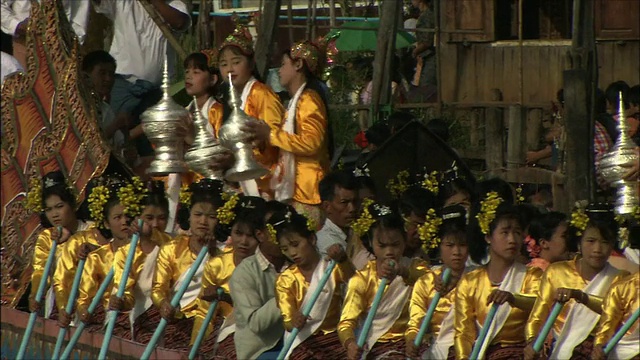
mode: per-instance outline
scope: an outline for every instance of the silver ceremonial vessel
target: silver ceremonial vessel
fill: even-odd
[[[600,165],[600,171],[602,176],[612,187],[616,188],[615,213],[619,215],[631,215],[636,207],[639,205],[638,180],[624,180],[623,177],[628,171],[629,167],[638,163],[640,159],[635,151],[636,145],[631,139],[628,134],[628,128],[624,111],[624,105],[622,91],[619,94],[619,112],[618,127],[619,135],[617,141],[607,154],[603,155]]]
[[[165,56],[162,87],[163,95],[161,100],[155,105],[146,110],[141,116],[141,121],[144,132],[148,138],[155,146],[155,157],[146,172],[149,174],[160,175],[165,175],[171,173],[185,173],[188,169],[183,157],[184,153],[184,140],[186,133],[186,129],[183,123],[183,118],[189,115],[188,111],[173,100],[169,94],[168,64]]]
[[[193,109],[195,135],[193,143],[186,153],[185,158],[187,164],[192,170],[207,178],[221,181],[224,180],[224,171],[221,169],[214,170],[211,166],[212,162],[224,154],[227,150],[222,147],[212,133],[207,129],[208,121],[203,115],[197,105],[196,97],[194,96]]]
[[[249,135],[242,130],[243,125],[256,120],[248,116],[241,108],[241,101],[234,88],[230,75],[229,78],[229,91],[230,97],[229,104],[232,109],[230,116],[224,124],[219,130],[218,136],[220,144],[231,151],[234,155],[235,161],[234,165],[225,173],[225,177],[228,181],[235,182],[244,181],[259,178],[269,173],[268,170],[255,161],[253,151],[253,147],[249,139]]]

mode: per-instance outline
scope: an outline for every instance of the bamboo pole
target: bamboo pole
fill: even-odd
[[[335,29],[336,25],[335,4],[335,0],[329,0],[329,7],[330,27]]]
[[[311,36],[310,40],[315,39],[316,37],[316,25],[317,5],[317,0],[311,0],[312,2],[312,7],[311,26]]]

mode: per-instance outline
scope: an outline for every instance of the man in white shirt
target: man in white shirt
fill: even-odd
[[[353,173],[342,171],[337,171],[328,174],[319,182],[319,191],[322,203],[322,207],[325,212],[326,220],[321,230],[317,232],[317,245],[320,252],[323,256],[327,256],[327,249],[333,245],[337,244],[341,245],[343,249],[347,249],[347,241],[351,223],[357,218],[358,204],[357,184]]]
[[[31,7],[31,0],[0,0],[0,10],[2,14],[0,22],[0,29],[7,34],[13,36],[13,55],[26,69],[26,52],[25,41],[26,33]],[[83,43],[86,33],[88,22],[90,8],[90,4],[89,0],[62,0],[63,7],[71,25],[78,38],[79,42]]]
[[[1,52],[1,63],[0,76],[1,78],[0,83],[0,87],[4,82],[5,77],[16,72],[23,71],[23,68],[16,58],[4,52]]]
[[[115,82],[111,93],[110,106],[116,114],[125,113],[133,115],[133,121],[129,136],[135,143],[140,159],[138,165],[142,171],[152,161],[153,150],[140,125],[139,116],[149,107],[159,100],[161,96],[159,89],[162,79],[164,60],[167,56],[170,70],[175,68],[174,64],[175,56],[160,28],[149,15],[139,0],[93,0],[96,12],[103,14],[114,22],[114,37],[109,51],[117,63]],[[185,31],[191,24],[191,18],[183,1],[177,0],[146,0],[152,5],[168,27],[175,31]]]

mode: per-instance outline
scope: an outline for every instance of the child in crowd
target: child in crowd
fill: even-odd
[[[315,228],[309,226],[310,221],[305,217],[295,213],[286,212],[275,214],[270,221],[270,229],[282,251],[293,264],[279,276],[276,282],[276,295],[286,331],[285,339],[292,335],[291,331],[295,328],[300,330],[285,358],[294,359],[313,359],[344,358],[346,353],[340,342],[336,330],[342,306],[342,295],[341,288],[345,286],[354,272],[353,266],[346,255],[344,248],[337,244],[332,245],[328,250],[328,257],[337,263],[330,277],[308,316],[302,314],[303,306],[310,301],[311,295],[319,285],[318,283],[329,266],[329,262],[321,257],[316,247]]]
[[[422,260],[403,257],[406,244],[405,224],[399,213],[388,206],[374,203],[363,209],[360,219],[366,219],[358,222],[358,232],[363,234],[361,239],[365,248],[375,256],[376,260],[371,260],[363,270],[357,272],[349,282],[338,329],[339,338],[346,350],[348,360],[359,360],[363,354],[369,359],[385,358],[405,359],[405,346],[404,335],[409,319],[409,300],[413,285],[427,270],[427,264]],[[383,295],[365,344],[364,348],[358,347],[356,335],[359,321],[364,318],[374,299],[382,278],[389,279],[389,284]]]

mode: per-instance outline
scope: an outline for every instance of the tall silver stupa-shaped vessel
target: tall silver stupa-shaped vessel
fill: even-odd
[[[252,144],[250,143],[248,134],[242,130],[243,125],[249,122],[256,120],[248,116],[241,108],[241,101],[237,93],[234,88],[231,77],[229,75],[229,87],[230,97],[229,104],[233,110],[228,119],[219,130],[219,140],[221,145],[229,150],[234,154],[235,162],[233,167],[226,171],[225,177],[228,181],[237,182],[259,178],[266,175],[269,171],[255,161]]]
[[[185,159],[189,167],[194,171],[205,177],[215,180],[224,180],[224,171],[220,169],[214,170],[211,166],[213,162],[228,151],[221,146],[218,141],[211,132],[207,129],[208,121],[203,115],[197,105],[196,97],[194,95],[193,108],[195,135],[194,142],[185,155]]]
[[[168,68],[167,59],[165,55],[162,87],[163,95],[162,99],[155,105],[146,110],[141,116],[141,121],[144,132],[152,144],[155,144],[155,158],[147,169],[147,173],[155,175],[165,175],[171,173],[185,173],[188,169],[183,157],[184,153],[184,138],[186,134],[186,130],[182,119],[190,114],[187,110],[175,102],[168,93],[169,89]]]
[[[638,183],[637,179],[624,180],[623,176],[629,171],[629,167],[638,163],[640,159],[635,151],[635,144],[628,135],[628,127],[624,111],[624,105],[622,91],[619,94],[619,114],[618,125],[619,135],[616,142],[609,152],[602,157],[600,167],[600,171],[605,180],[613,187],[616,188],[615,213],[619,215],[627,216],[632,214],[634,210],[639,204]]]

